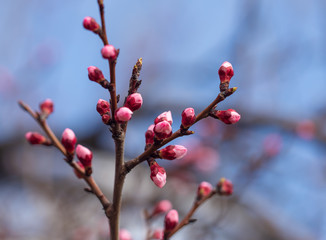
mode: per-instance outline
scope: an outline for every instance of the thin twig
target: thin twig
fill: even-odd
[[[110,205],[110,203],[96,183],[92,176],[86,176],[84,171],[77,163],[72,160],[73,156],[69,155],[64,147],[55,135],[44,119],[40,118],[38,113],[33,111],[29,106],[22,101],[18,101],[19,105],[32,116],[33,119],[38,122],[41,127],[52,142],[54,146],[58,148],[63,154],[65,156],[64,160],[74,169],[81,175],[92,191],[97,197],[100,201],[104,209],[107,209]]]
[[[178,231],[183,227],[192,222],[191,219],[191,218],[195,212],[200,206],[214,195],[216,194],[216,191],[212,191],[209,195],[205,197],[200,200],[199,201],[195,200],[192,207],[189,211],[188,213],[183,219],[172,231],[167,234],[169,235],[165,237],[165,239],[169,239],[170,238]]]

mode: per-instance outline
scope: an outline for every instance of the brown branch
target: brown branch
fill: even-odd
[[[195,132],[184,130],[183,130],[180,129],[175,132],[169,137],[165,139],[160,143],[158,144],[154,144],[140,155],[133,159],[125,163],[125,167],[124,171],[126,174],[139,164],[147,159],[152,154],[161,147],[165,145],[173,140],[177,138],[185,135],[189,135]],[[224,100],[235,92],[237,88],[236,87],[228,89],[224,92],[221,92],[212,103],[201,112],[197,115],[195,123],[190,126],[190,127],[196,123],[204,118],[208,117],[209,113],[211,109],[215,108],[217,104]]]
[[[110,203],[96,183],[92,176],[86,176],[84,171],[77,163],[73,161],[73,156],[69,155],[64,147],[55,135],[44,119],[41,119],[39,114],[38,113],[33,111],[28,105],[21,101],[18,102],[21,108],[29,113],[35,121],[37,121],[46,134],[52,142],[54,146],[58,148],[63,154],[65,156],[64,160],[74,169],[83,176],[83,178],[90,188],[100,201],[104,209],[107,209],[110,205]]]
[[[212,191],[209,195],[205,197],[200,200],[195,200],[192,207],[189,211],[188,213],[178,225],[170,232],[164,238],[165,240],[170,238],[178,231],[183,227],[187,225],[192,222],[191,219],[191,218],[195,212],[200,206],[214,195],[216,194],[216,191]]]

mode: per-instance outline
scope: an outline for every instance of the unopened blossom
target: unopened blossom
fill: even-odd
[[[66,128],[63,133],[62,135],[61,142],[67,151],[67,152],[71,154],[74,153],[75,149],[75,144],[76,146],[77,139],[74,132],[71,130],[72,129]]]
[[[131,118],[133,113],[129,108],[125,107],[121,107],[117,109],[115,113],[115,120],[119,123],[121,123],[129,121]]]
[[[159,164],[154,161],[154,163],[152,163],[150,167],[151,173],[150,177],[151,179],[155,184],[157,186],[160,188],[162,188],[166,183],[166,172],[164,168],[159,165]]]
[[[177,225],[179,221],[179,219],[178,212],[174,209],[171,210],[166,214],[164,222],[165,228],[165,232],[169,232],[173,230]]]
[[[155,229],[153,233],[152,234],[151,239],[159,240],[163,240],[164,234],[164,230],[162,229]]]
[[[164,159],[171,160],[179,159],[185,156],[187,152],[187,148],[181,145],[170,145],[160,150],[159,151],[159,156]]]
[[[110,105],[108,101],[101,99],[99,99],[97,103],[96,109],[98,113],[102,116],[102,115],[110,112]]]
[[[115,60],[117,57],[118,56],[118,52],[113,45],[106,45],[102,48],[101,53],[103,58],[111,60]]]
[[[162,200],[156,204],[151,215],[151,216],[155,216],[161,214],[161,213],[165,213],[171,209],[172,209],[172,205],[170,201],[168,200]]]
[[[106,113],[102,115],[102,122],[105,124],[109,124],[111,118],[110,114]]]
[[[211,184],[207,182],[203,181],[203,183],[202,181],[198,187],[197,192],[197,199],[202,199],[202,198],[207,196],[211,193],[213,188]]]
[[[230,63],[226,61],[220,66],[220,67],[218,71],[219,76],[221,83],[228,82],[229,82],[232,77],[233,77],[234,73],[233,67],[232,67],[231,63]]]
[[[93,155],[91,151],[87,148],[79,144],[78,144],[76,148],[76,153],[77,157],[81,163],[82,163],[84,167],[90,167],[92,164],[92,159]]]
[[[90,66],[89,68],[88,66],[88,76],[90,80],[95,82],[100,83],[105,80],[105,78],[101,70],[98,68],[94,66]]]
[[[94,18],[88,16],[84,18],[83,23],[84,28],[91,31],[95,32],[95,33],[99,31],[100,27],[99,25]]]
[[[46,142],[47,141],[45,136],[44,136],[37,132],[27,132],[25,135],[26,140],[31,144],[33,145],[42,144]]]
[[[134,112],[134,111],[139,110],[143,103],[143,100],[141,94],[137,93],[132,93],[134,94],[129,95],[127,98],[124,106],[129,108],[130,110]]]
[[[121,229],[119,232],[119,240],[132,240],[131,234],[130,234],[128,230],[124,229]]]
[[[154,121],[154,124],[156,124],[163,121],[166,121],[172,126],[173,121],[171,111],[166,111],[168,112],[164,112],[157,117]]]
[[[231,181],[225,178],[221,178],[217,185],[217,191],[219,195],[229,196],[230,195],[233,193],[233,185]]]
[[[151,125],[150,125],[145,133],[145,137],[146,145],[150,145],[154,143],[154,138],[155,134],[154,131],[154,127],[155,125],[153,124]]]
[[[41,112],[45,114],[46,115],[48,115],[52,113],[54,108],[54,105],[52,100],[51,99],[47,99],[40,104],[40,108]]]
[[[171,136],[172,132],[172,128],[169,122],[165,121],[157,122],[159,123],[155,124],[154,131],[156,137],[161,140],[166,138],[170,136]]]
[[[241,116],[241,115],[234,110],[233,109],[229,109],[225,111],[224,110],[218,111],[215,112],[215,116],[220,120],[226,124],[232,124],[236,123],[240,120]]]
[[[80,179],[83,178],[83,175],[81,174],[74,168],[73,170],[75,175],[76,175],[76,177]],[[83,164],[79,161],[77,161],[76,164],[78,164],[79,167],[84,170],[85,168]]]
[[[185,128],[190,127],[193,123],[194,125],[194,123],[196,119],[195,112],[193,108],[186,108],[182,113],[182,118],[181,122],[183,127]]]

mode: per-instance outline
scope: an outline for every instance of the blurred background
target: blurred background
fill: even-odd
[[[158,161],[167,171],[167,185],[160,190],[151,182],[149,169],[145,162],[128,175],[125,188],[121,226],[129,230],[134,239],[145,239],[145,227],[142,212],[145,208],[151,210],[158,200],[169,199],[182,218],[191,206],[198,184],[204,180],[215,185],[222,176],[233,181],[235,194],[229,198],[216,197],[194,214],[197,222],[176,234],[174,239],[227,239],[231,240],[326,239],[326,151],[326,103],[325,98],[326,80],[326,2],[322,0],[260,1],[256,0],[204,1],[140,0],[122,1],[105,1],[109,42],[120,49],[117,67],[117,90],[124,98],[133,66],[139,57],[143,57],[142,84],[139,90],[144,100],[143,108],[135,113],[128,127],[126,143],[126,160],[139,155],[144,149],[144,133],[157,115],[171,109],[174,121],[173,130],[179,129],[181,110],[192,106],[198,114],[218,95],[218,68],[225,61],[232,62],[235,73],[230,85],[238,88],[237,92],[219,105],[218,110],[234,108],[243,116],[238,124],[230,126],[213,119],[205,119],[193,128],[196,134],[173,142],[189,147],[189,153],[185,158],[174,162]],[[113,142],[107,128],[96,111],[96,104],[99,98],[108,99],[108,92],[87,79],[87,66],[98,66],[108,77],[108,66],[99,53],[102,45],[98,37],[81,26],[84,16],[91,16],[99,21],[97,1],[76,0],[64,1],[15,0],[3,1],[0,10],[0,133],[0,239],[108,239],[107,223],[97,199],[84,191],[84,183],[77,179],[56,149],[29,145],[24,138],[26,131],[41,131],[35,121],[18,107],[17,100],[23,100],[36,110],[41,101],[51,97],[55,104],[55,112],[49,117],[49,124],[59,138],[66,127],[71,128],[76,133],[78,141],[94,151],[94,176],[107,195],[111,196],[113,177]],[[163,216],[153,223],[153,227],[163,227]]]

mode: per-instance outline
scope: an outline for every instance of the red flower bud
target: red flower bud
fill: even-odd
[[[92,159],[93,155],[91,151],[87,148],[79,144],[78,144],[76,149],[76,153],[78,158],[85,168],[86,167],[90,167],[92,164]]]
[[[67,128],[63,131],[61,142],[67,151],[68,153],[73,154],[75,149],[75,144],[76,146],[77,139],[74,133],[71,129]]]
[[[132,240],[131,234],[130,234],[128,230],[124,229],[121,229],[119,232],[119,240]]]
[[[232,77],[233,77],[234,73],[232,65],[229,62],[225,61],[220,67],[218,71],[218,72],[220,79],[221,83],[228,82],[229,82]]]
[[[187,148],[183,147],[185,146],[177,145],[169,145],[163,149],[159,150],[159,156],[164,159],[171,160],[179,159],[185,156],[187,152]]]
[[[106,45],[102,48],[101,53],[103,58],[111,60],[115,60],[116,59],[118,55],[118,51],[115,49],[113,45]]]
[[[182,126],[185,128],[190,127],[193,123],[194,125],[194,123],[196,119],[195,112],[193,108],[186,108],[182,113]]]
[[[203,198],[204,197],[208,196],[212,191],[212,187],[213,188],[211,184],[207,182],[203,181],[203,183],[202,181],[198,187],[197,194],[197,198],[198,200]]]
[[[126,100],[126,102],[124,106],[128,108],[132,111],[133,111],[133,112],[137,110],[142,106],[143,100],[141,94],[137,93],[132,93],[134,94],[129,95]]]
[[[220,120],[226,124],[233,124],[239,121],[241,117],[241,115],[234,110],[233,109],[229,109],[225,111],[216,111],[215,116]]]
[[[156,204],[152,213],[151,216],[155,216],[161,214],[161,213],[165,213],[171,209],[172,209],[172,205],[170,201],[168,200],[163,200],[161,201]]]
[[[34,145],[38,144],[42,144],[46,142],[46,137],[45,137],[39,133],[37,132],[27,132],[25,135],[26,140],[31,144]]]
[[[110,106],[109,102],[106,101],[102,99],[99,99],[97,103],[96,109],[101,116],[104,114],[109,113],[110,111]]]
[[[41,112],[48,116],[50,114],[53,112],[54,105],[52,100],[51,99],[47,99],[40,104],[40,108]]]
[[[148,129],[145,133],[145,135],[146,145],[153,144],[154,142],[154,135],[155,137],[154,131],[154,127],[155,125],[153,124],[151,125],[150,125]]]
[[[166,172],[164,168],[159,165],[154,161],[154,163],[152,163],[150,167],[151,173],[150,177],[153,182],[160,188],[162,188],[166,183]]]
[[[157,117],[154,121],[154,123],[155,125],[160,122],[165,121],[169,122],[169,123],[171,126],[173,122],[172,117],[172,115],[170,111],[166,111],[168,112],[164,112]]]
[[[164,121],[159,122],[155,125],[154,129],[155,135],[157,138],[161,140],[166,138],[172,135],[172,128],[169,122],[168,122],[164,120]]]
[[[161,229],[156,229],[155,231],[154,229],[153,235],[152,233],[151,239],[160,240],[162,240],[164,236],[164,231]]]
[[[92,31],[95,33],[99,31],[100,27],[99,25],[94,18],[87,16],[89,17],[85,17],[83,21],[83,25],[85,29]]]
[[[76,169],[73,169],[74,173],[78,179],[79,179],[83,178],[83,174],[82,176]],[[77,161],[76,163],[78,164],[80,168],[85,169],[85,168],[81,162]]]
[[[232,182],[224,178],[221,178],[217,185],[217,190],[218,194],[228,196],[232,194],[233,192],[233,186]]]
[[[166,214],[164,223],[165,225],[165,232],[169,232],[173,230],[177,225],[179,220],[178,212],[174,209],[171,210]]]
[[[115,120],[119,123],[121,123],[129,121],[131,118],[133,113],[129,108],[125,107],[120,107],[122,108],[118,108],[115,113]]]
[[[106,114],[108,113],[102,115],[102,122],[105,124],[109,124],[110,118],[111,118],[110,114]]]
[[[105,80],[105,78],[101,70],[98,68],[94,66],[90,66],[89,68],[88,66],[88,76],[90,80],[95,82],[100,83],[100,82]]]

